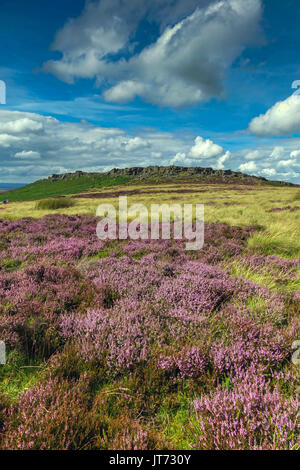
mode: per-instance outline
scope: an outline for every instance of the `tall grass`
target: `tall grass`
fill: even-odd
[[[149,210],[152,203],[169,203],[194,204],[205,203],[205,222],[216,222],[242,226],[251,225],[260,226],[261,230],[255,232],[248,243],[248,247],[262,254],[275,254],[282,257],[292,258],[300,257],[299,233],[300,227],[300,211],[268,212],[275,207],[285,207],[290,205],[292,198],[298,197],[298,189],[287,187],[241,187],[239,191],[226,185],[201,186],[204,192],[181,193],[180,191],[190,189],[188,185],[180,186],[177,193],[173,193],[174,186],[166,185],[156,185],[153,192],[151,186],[147,187],[147,191],[142,194],[132,194],[132,190],[141,190],[143,185],[130,185],[131,194],[128,198],[128,205],[143,203]],[[80,214],[88,214],[95,215],[98,205],[104,202],[118,206],[118,200],[115,194],[115,188],[102,190],[106,198],[71,198],[74,203],[68,207],[57,208],[43,205],[47,192],[37,209],[38,201],[15,202],[3,207],[0,213],[0,218],[14,220],[25,217],[39,218],[55,210],[69,215]],[[68,197],[53,199],[65,202]],[[111,192],[111,198],[107,197]]]
[[[293,198],[293,201],[300,201],[300,190],[296,192]]]
[[[73,199],[69,198],[48,198],[50,199],[45,199],[38,202],[37,203],[35,207],[38,210],[53,210],[72,207],[75,205],[75,201]]]

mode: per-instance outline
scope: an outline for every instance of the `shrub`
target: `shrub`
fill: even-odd
[[[141,421],[125,413],[112,404],[118,396],[105,393],[94,394],[95,388],[95,378],[92,374],[84,373],[76,380],[68,380],[49,377],[46,383],[38,383],[30,390],[21,395],[18,402],[3,411],[0,404],[0,433],[2,429],[2,449],[35,450],[101,450],[105,449],[144,450],[157,448],[157,433],[153,432]]]
[[[205,246],[198,252],[186,252],[183,240],[136,240],[107,242],[98,240],[96,233],[97,218],[89,215],[65,215],[55,213],[39,219],[29,218],[14,221],[0,220],[0,338],[7,346],[8,362],[0,371],[0,449],[142,449],[189,448],[194,445],[202,449],[295,448],[297,435],[295,424],[299,404],[295,399],[298,383],[296,379],[297,368],[290,361],[292,343],[299,337],[300,290],[297,286],[300,260],[287,260],[274,256],[269,246],[270,256],[255,254],[244,246],[255,231],[253,227],[242,228],[210,223],[205,224]],[[294,293],[259,285],[265,276],[294,285]],[[273,244],[286,247],[286,234],[281,234],[279,225]],[[53,200],[64,204],[67,198]],[[190,407],[194,399],[194,412]]]
[[[36,204],[36,209],[39,210],[55,210],[63,208],[67,208],[71,207],[75,205],[75,201],[73,199],[64,197],[65,198],[54,198],[44,199],[40,201]]]
[[[196,422],[191,425],[197,442],[196,447],[201,449],[228,450],[245,450],[249,449],[256,450],[266,449],[271,450],[279,449],[284,450],[297,448],[297,415],[299,407],[299,400],[293,397],[285,398],[277,386],[272,390],[264,377],[249,373],[242,382],[234,384],[233,388],[219,388],[206,395],[202,396],[194,401],[194,406],[196,413]]]
[[[66,450],[77,449],[87,446],[92,447],[92,438],[96,435],[102,433],[102,423],[92,411],[90,405],[90,386],[88,377],[84,374],[79,381],[70,382],[66,381],[49,380],[46,384],[38,384],[20,397],[19,402],[8,409],[5,421],[5,432],[3,442],[3,449],[34,450]]]

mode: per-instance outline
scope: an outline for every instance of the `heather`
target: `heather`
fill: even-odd
[[[92,216],[52,214],[39,219],[0,220],[0,338],[7,343],[8,363],[0,368],[0,448],[5,449],[215,449],[299,449],[299,398],[297,393],[299,367],[291,363],[292,342],[300,338],[299,305],[300,298],[299,273],[300,260],[264,253],[249,244],[250,239],[261,234],[256,224],[242,227],[210,222],[205,224],[205,245],[199,252],[185,251],[185,240],[156,240],[100,241],[96,236],[97,219]]]

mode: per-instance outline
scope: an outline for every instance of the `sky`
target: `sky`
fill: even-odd
[[[53,0],[49,2],[38,0],[0,0],[0,183],[29,183],[53,174],[80,170],[93,172],[133,166],[170,165],[212,167],[216,169],[229,169],[272,179],[300,183],[300,34],[299,30],[300,4],[298,0],[125,0]]]

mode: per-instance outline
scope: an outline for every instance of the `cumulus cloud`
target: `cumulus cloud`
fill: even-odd
[[[266,169],[262,169],[260,173],[264,176],[268,178],[275,177],[277,173],[275,169],[273,168],[264,168]]]
[[[145,166],[151,164],[169,164],[170,160],[176,151],[183,151],[189,148],[189,144],[170,133],[149,130],[142,135],[129,136],[124,130],[116,128],[104,128],[84,122],[77,123],[63,122],[53,118],[34,113],[18,112],[0,110],[0,127],[4,128],[7,122],[33,121],[38,124],[37,128],[42,128],[44,132],[28,132],[26,126],[22,129],[18,128],[19,132],[14,134],[16,126],[10,126],[10,133],[0,133],[0,171],[3,179],[8,182],[28,182],[57,173],[80,170],[89,171],[105,171],[114,167]]]
[[[270,158],[273,159],[277,160],[283,156],[285,151],[284,147],[280,146],[275,146],[270,155]]]
[[[299,139],[291,139],[290,141],[286,140],[285,146],[279,145],[281,146],[276,145],[273,147],[268,146],[260,147],[254,150],[245,150],[238,152],[240,158],[244,160],[239,166],[240,171],[241,171],[279,180],[288,180],[296,183],[300,183],[300,151],[296,150],[299,145]],[[252,160],[248,161],[251,156]]]
[[[15,126],[10,127],[10,132],[0,134],[0,171],[4,182],[30,182],[57,173],[80,170],[94,172],[106,171],[114,167],[122,168],[131,166],[170,165],[197,166],[237,170],[270,178],[300,182],[300,162],[299,139],[292,139],[281,145],[266,146],[254,149],[235,150],[231,152],[209,139],[184,134],[179,136],[175,133],[158,131],[153,129],[145,129],[133,136],[118,128],[104,128],[84,122],[64,122],[54,118],[32,113],[9,111],[0,109],[0,127],[4,128],[7,122],[27,120],[39,124],[42,131],[30,132],[24,127],[22,132],[15,133]]]
[[[204,140],[202,137],[198,136],[195,140],[195,144],[190,150],[189,156],[194,159],[200,159],[198,160],[206,159],[210,159],[220,155],[223,151],[222,147],[218,145],[213,143],[210,139]]]
[[[229,160],[231,156],[231,152],[228,151],[224,152],[223,148],[215,143],[209,139],[204,139],[198,135],[194,141],[194,145],[190,149],[188,153],[184,152],[178,152],[175,156],[171,161],[171,164],[180,165],[195,166],[200,166],[211,167],[220,170],[225,168],[224,164]]]
[[[249,173],[253,173],[257,171],[257,166],[255,162],[256,161],[250,161],[245,163],[244,163],[239,166],[240,171],[242,172]]]
[[[248,160],[255,160],[261,158],[261,154],[259,150],[257,149],[258,150],[251,151],[245,155],[245,159]]]
[[[289,167],[297,165],[297,164],[296,160],[288,159],[290,160],[282,160],[277,163],[277,167],[279,168],[280,167]]]
[[[8,134],[0,134],[0,147],[8,148],[9,147],[13,144],[15,144],[20,141],[28,140],[28,138],[26,137],[18,137]]]
[[[17,152],[14,156],[15,158],[20,159],[33,160],[40,159],[40,153],[35,151],[20,151],[22,152]]]
[[[149,142],[146,141],[139,137],[134,137],[127,142],[125,146],[125,150],[128,152],[134,151],[140,149],[144,149],[150,146]]]
[[[277,136],[288,136],[296,133],[300,133],[300,96],[293,95],[283,101],[279,101],[265,113],[253,119],[249,125],[249,130],[254,134],[260,137]]]
[[[42,123],[36,121],[28,118],[15,118],[14,120],[7,122],[0,123],[0,132],[7,133],[18,134],[26,132],[35,132],[39,131],[43,129],[43,127]]]
[[[137,95],[147,101],[158,105],[180,107],[206,101],[213,97],[220,96],[224,93],[223,82],[227,71],[246,46],[257,43],[260,37],[261,0],[155,0],[148,2],[133,0],[126,2],[119,0],[102,0],[98,2],[89,2],[81,16],[68,22],[57,35],[52,48],[62,52],[62,59],[45,63],[43,69],[72,84],[76,78],[95,78],[98,85],[108,83],[108,88],[104,92],[105,101],[121,103],[133,100]],[[141,49],[135,50],[135,34],[140,22],[145,19],[159,24],[160,36]]]
[[[230,151],[225,151],[227,152],[223,155],[217,160],[216,169],[223,170],[221,169],[225,169],[225,168],[224,164],[230,159],[232,155]]]

